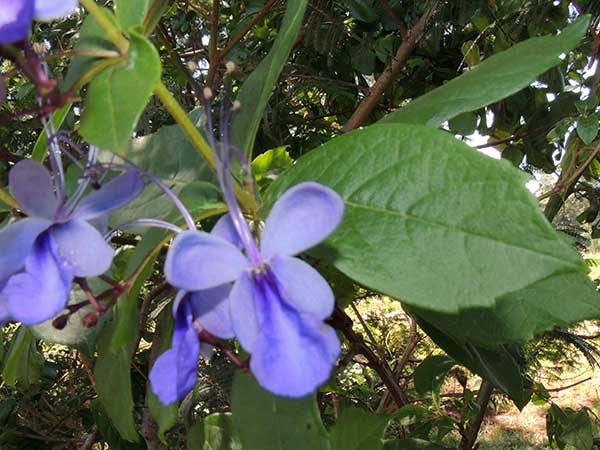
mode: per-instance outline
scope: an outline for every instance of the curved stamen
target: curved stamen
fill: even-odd
[[[179,233],[183,231],[181,228],[175,225],[168,222],[156,219],[141,218],[143,219],[137,219],[133,221],[127,222],[119,225],[109,232],[104,235],[104,240],[109,241],[117,234],[122,231],[130,230],[131,229],[149,227],[160,228]]]

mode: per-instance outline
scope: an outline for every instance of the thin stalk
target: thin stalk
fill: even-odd
[[[19,209],[19,206],[12,196],[2,189],[0,189],[0,201],[15,209]]]

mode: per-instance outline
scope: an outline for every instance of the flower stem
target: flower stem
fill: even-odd
[[[181,127],[188,138],[199,153],[207,162],[212,170],[216,172],[216,166],[211,147],[210,146],[175,98],[162,82],[155,87],[155,93],[173,118]],[[255,200],[236,183],[234,183],[234,189],[236,197],[244,209],[256,211],[258,209]]]
[[[107,35],[110,40],[117,46],[121,54],[126,54],[129,48],[129,42],[120,32],[118,28],[113,25],[103,12],[101,8],[96,4],[94,0],[81,0],[80,2],[85,8],[94,18],[99,25]]]
[[[212,169],[215,170],[215,162],[213,157],[211,148],[178,102],[162,82],[155,87],[155,93],[173,118],[181,127],[184,132],[199,153],[207,162]]]

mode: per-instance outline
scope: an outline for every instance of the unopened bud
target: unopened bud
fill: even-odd
[[[197,70],[198,66],[195,61],[188,61],[187,64],[188,69],[193,72]]]
[[[98,314],[95,312],[90,312],[84,316],[82,321],[83,321],[84,326],[90,328],[94,326],[95,326],[98,320]]]
[[[235,100],[232,104],[232,111],[239,111],[237,110],[241,109],[241,102],[237,100]]]
[[[236,68],[236,64],[232,61],[227,61],[225,64],[226,69],[226,73],[229,75],[233,73],[234,72]]]
[[[204,97],[206,100],[210,100],[213,98],[213,94],[212,89],[208,87],[204,87],[203,92]]]
[[[55,318],[52,322],[53,327],[59,330],[60,330],[64,329],[67,324],[69,317],[68,313]]]

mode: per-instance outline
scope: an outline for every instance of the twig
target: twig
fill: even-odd
[[[435,13],[436,9],[435,5],[419,19],[416,25],[408,31],[406,37],[403,41],[396,54],[372,87],[369,94],[363,99],[354,113],[344,127],[344,131],[350,131],[363,125],[371,113],[376,107],[381,97],[385,91],[400,74],[422,35],[426,25]]]
[[[381,361],[365,342],[363,336],[353,331],[353,320],[343,311],[337,306],[330,321],[334,327],[342,332],[351,345],[356,348],[356,353],[360,353],[366,358],[369,363],[369,367],[375,370],[387,388],[398,407],[400,407],[408,403],[408,398],[396,381],[391,370],[384,361]]]
[[[380,0],[383,8],[389,16],[392,21],[400,33],[402,39],[406,39],[407,35],[407,30],[405,26],[402,22],[398,17],[393,9],[387,0]]]
[[[222,60],[226,57],[236,44],[241,41],[252,28],[270,11],[272,7],[278,0],[268,0],[262,7],[253,17],[247,25],[235,36],[228,41],[226,46],[219,53],[219,59]]]
[[[487,411],[487,406],[491,397],[493,390],[492,384],[485,380],[482,380],[477,397],[477,403],[479,406],[479,410],[475,416],[469,421],[467,428],[464,432],[459,448],[459,450],[472,450],[476,442],[479,431],[485,415]]]
[[[220,4],[220,0],[213,0],[212,5],[210,25],[209,59],[209,69],[206,80],[206,86],[212,88],[214,79],[220,60],[217,44],[219,20]]]
[[[565,187],[573,185],[577,182],[580,177],[598,155],[600,152],[600,142],[586,160],[578,169],[567,181],[563,182],[557,182],[556,186],[550,191],[538,197],[538,202],[553,195],[560,193],[563,189]]]
[[[414,319],[410,318],[410,335],[402,356],[394,368],[394,375],[396,380],[400,379],[405,366],[408,364],[410,357],[416,348],[417,344],[420,342],[422,337],[418,331],[417,325]],[[383,395],[378,406],[377,411],[379,413],[387,412],[389,410],[390,396],[390,392],[386,391]]]
[[[558,387],[556,388],[546,389],[547,392],[557,392],[569,389],[586,382],[591,380],[592,378],[593,377],[588,377],[584,379],[566,386]]]

